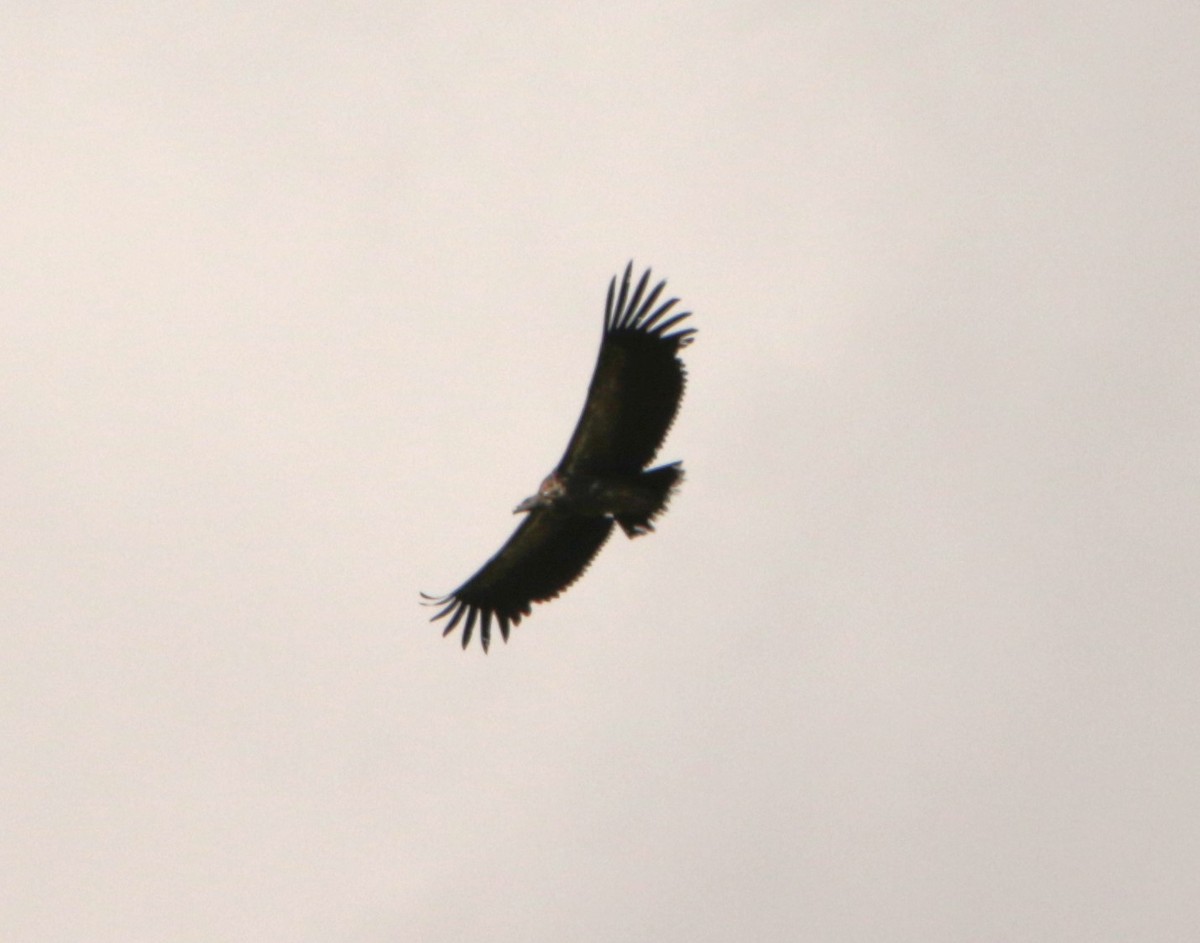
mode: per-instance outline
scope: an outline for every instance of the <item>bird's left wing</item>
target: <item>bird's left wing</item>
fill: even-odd
[[[608,538],[614,522],[607,518],[588,518],[558,513],[552,509],[538,509],[530,513],[499,551],[459,588],[443,597],[432,597],[422,593],[429,605],[443,605],[433,620],[451,616],[442,635],[448,635],[465,616],[462,643],[464,649],[469,644],[476,621],[480,621],[480,637],[485,653],[489,647],[491,620],[497,619],[502,637],[507,641],[511,625],[517,625],[531,610],[531,603],[552,599],[568,587],[582,574]]]

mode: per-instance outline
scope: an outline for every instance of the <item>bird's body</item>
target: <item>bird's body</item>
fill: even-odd
[[[691,341],[694,329],[669,330],[690,314],[667,315],[678,299],[671,299],[654,308],[665,282],[646,293],[648,269],[630,294],[631,262],[616,296],[616,277],[610,282],[600,353],[582,414],[560,463],[535,493],[515,508],[528,516],[501,549],[473,577],[446,597],[425,597],[430,603],[443,606],[433,620],[451,616],[443,634],[449,634],[463,619],[463,647],[468,645],[477,619],[485,652],[490,644],[490,626],[494,617],[506,641],[511,627],[531,612],[531,603],[553,599],[580,576],[607,539],[615,523],[631,538],[653,531],[653,519],[662,512],[684,474],[678,462],[647,470],[673,421],[683,394],[686,373],[676,353]]]
[[[665,508],[667,498],[684,475],[679,462],[651,470],[628,474],[553,473],[544,480],[538,492],[518,505],[516,512],[549,509],[575,516],[613,518],[630,537],[653,530],[651,519]]]

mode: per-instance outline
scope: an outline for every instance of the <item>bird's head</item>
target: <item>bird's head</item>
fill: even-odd
[[[527,512],[539,508],[551,506],[565,493],[565,481],[556,473],[552,473],[544,479],[536,493],[520,502],[513,513]]]

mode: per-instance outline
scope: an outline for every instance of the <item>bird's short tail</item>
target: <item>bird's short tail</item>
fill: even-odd
[[[666,509],[671,495],[683,479],[684,473],[680,461],[642,472],[638,479],[638,489],[644,499],[644,510],[617,515],[616,520],[628,537],[632,538],[654,531],[652,520]]]

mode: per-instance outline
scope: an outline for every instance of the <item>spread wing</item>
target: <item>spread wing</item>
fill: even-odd
[[[423,594],[430,605],[444,605],[433,620],[451,616],[442,636],[449,634],[464,617],[462,644],[465,649],[469,644],[477,618],[480,623],[480,639],[486,653],[489,646],[492,618],[497,619],[502,637],[507,641],[511,625],[517,625],[531,610],[531,604],[552,599],[568,587],[582,574],[608,538],[614,522],[606,518],[587,518],[559,513],[550,508],[531,511],[504,545],[478,572],[452,593],[442,597],[431,597]]]
[[[628,263],[617,294],[615,277],[611,280],[607,296],[604,332],[596,365],[583,411],[558,468],[559,472],[630,473],[640,471],[652,461],[673,422],[685,388],[685,368],[676,353],[690,342],[695,331],[689,328],[668,333],[691,313],[668,314],[679,300],[674,297],[655,307],[666,284],[663,280],[646,294],[650,274],[649,268],[630,292],[632,262]]]

